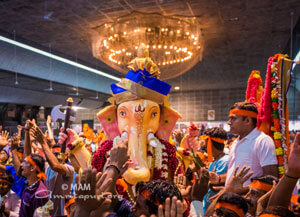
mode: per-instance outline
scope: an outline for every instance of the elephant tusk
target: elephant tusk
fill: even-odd
[[[124,132],[121,134],[121,138],[124,139],[128,139],[128,133],[126,132]]]
[[[121,137],[119,136],[115,137],[113,141],[113,146],[117,145],[118,144],[120,140],[122,140],[126,139],[127,141],[128,137],[128,133],[127,132],[123,132],[121,135]]]
[[[148,144],[149,144],[153,147],[157,147],[158,143],[157,138],[155,137],[153,133],[149,133],[147,137],[147,140]]]

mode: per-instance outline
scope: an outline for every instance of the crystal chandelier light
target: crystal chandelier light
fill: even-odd
[[[104,24],[96,28],[99,34],[93,39],[93,55],[113,68],[123,73],[128,71],[128,63],[137,56],[138,48],[143,45],[148,49],[150,56],[160,69],[161,73],[161,79],[165,80],[176,77],[187,71],[202,59],[203,45],[202,37],[198,21],[196,17],[181,17],[177,16],[169,17],[158,14],[147,14],[136,12],[130,14],[119,18],[114,22]]]

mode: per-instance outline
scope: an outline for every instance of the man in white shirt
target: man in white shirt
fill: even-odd
[[[272,175],[278,177],[277,159],[275,152],[275,145],[272,138],[260,131],[256,128],[257,116],[258,112],[255,104],[248,102],[239,102],[234,104],[231,108],[229,116],[228,124],[230,127],[230,132],[239,136],[233,143],[229,154],[228,169],[225,186],[227,184],[230,178],[233,174],[235,168],[238,166],[241,168],[244,166],[250,167],[253,172],[252,177],[257,177],[265,175]],[[243,185],[251,184],[251,177]]]

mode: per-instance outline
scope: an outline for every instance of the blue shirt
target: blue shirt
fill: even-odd
[[[225,155],[219,159],[218,160],[211,163],[210,163],[208,171],[210,172],[214,171],[216,174],[221,175],[227,173],[228,167],[228,162],[229,156],[227,155]],[[207,193],[204,197],[203,204],[203,210],[205,214],[206,210],[209,206],[211,202],[209,199],[211,197],[217,194],[215,193],[217,192],[212,192],[214,191],[210,188],[209,188]]]
[[[14,177],[14,181],[12,185],[12,190],[21,198],[22,198],[22,194],[23,192],[26,187],[26,178],[18,176],[17,177],[16,170],[15,172],[14,166],[9,165],[7,166],[6,167],[6,173],[12,175]]]

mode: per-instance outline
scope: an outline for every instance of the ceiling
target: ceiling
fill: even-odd
[[[203,60],[197,64],[190,70],[181,76],[167,81],[174,87],[180,85],[180,91],[211,89],[235,88],[246,87],[247,80],[251,70],[256,69],[264,72],[266,68],[268,57],[279,52],[285,52],[290,35],[291,17],[290,13],[294,11],[293,20],[295,25],[300,15],[300,0],[294,0],[246,0],[137,0],[74,0],[70,1],[54,0],[0,0],[0,31],[4,34],[45,50],[52,52],[95,68],[116,76],[122,77],[123,75],[93,57],[91,49],[92,38],[97,34],[95,27],[137,10],[146,13],[155,12],[167,15],[198,16],[204,40],[204,47]],[[30,80],[25,88],[37,88],[39,92],[48,87],[46,80],[41,87],[41,82],[29,77],[23,77]],[[58,84],[57,92],[52,93],[62,95],[69,93],[73,87]],[[3,72],[5,76],[0,75],[2,80],[6,75],[13,86],[14,80],[14,74],[8,76],[9,72]],[[91,97],[94,92],[86,90],[81,90],[83,97]],[[3,80],[0,85],[7,85],[8,81]],[[103,99],[109,95],[103,94]]]
[[[99,108],[105,105],[104,103],[109,96],[108,94],[101,93],[81,88],[79,88],[72,86],[55,82],[52,82],[52,84],[48,81],[31,77],[0,70],[0,103],[11,103],[35,105],[42,105],[46,107],[51,107],[59,104],[63,104],[68,97],[72,97],[74,100],[74,105],[87,108]],[[53,88],[50,91],[50,85]]]

